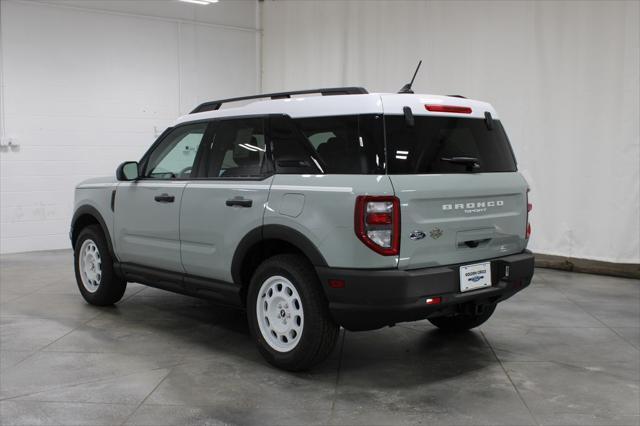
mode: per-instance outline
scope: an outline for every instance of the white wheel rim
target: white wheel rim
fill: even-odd
[[[82,283],[87,291],[93,293],[97,291],[100,284],[102,274],[101,267],[101,258],[99,250],[97,246],[93,240],[87,238],[83,243],[80,249],[79,260],[79,269]]]
[[[280,276],[273,276],[264,281],[259,291],[256,304],[256,311],[259,328],[263,338],[271,348],[279,352],[287,352],[293,350],[299,343],[304,328],[304,314],[300,296],[294,285],[287,278]]]

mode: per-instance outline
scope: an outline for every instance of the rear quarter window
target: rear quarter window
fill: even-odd
[[[310,143],[324,164],[325,173],[332,174],[377,174],[384,173],[384,147],[382,135],[383,124],[381,115],[353,115],[351,116],[338,116],[303,118],[294,119],[295,123]]]
[[[440,174],[465,173],[467,169],[466,165],[444,160],[456,157],[472,157],[478,160],[479,167],[474,172],[516,172],[516,163],[506,134],[499,120],[494,120],[490,130],[484,119],[478,118],[415,116],[415,126],[408,126],[403,115],[386,115],[385,120],[388,168],[388,174]]]
[[[273,117],[271,121],[271,135],[274,146],[274,156],[276,161],[277,173],[288,174],[314,173],[333,174],[385,174],[383,128],[383,118],[380,114],[360,115],[309,117],[292,119],[288,116]]]

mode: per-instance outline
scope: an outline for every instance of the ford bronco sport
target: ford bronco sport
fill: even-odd
[[[127,282],[135,282],[246,309],[251,333],[264,357],[275,366],[290,370],[304,370],[325,359],[335,345],[340,325],[349,330],[369,330],[401,322],[426,319],[446,331],[465,331],[486,322],[499,303],[531,284],[534,264],[532,254],[526,248],[529,238],[527,181],[517,172],[515,157],[498,115],[490,104],[460,97],[411,94],[372,94],[361,88],[349,87],[280,93],[207,102],[180,119],[159,137],[139,162],[123,162],[113,178],[90,179],[77,185],[70,235],[74,249],[76,278],[80,293],[90,305],[112,305],[122,298]],[[221,109],[221,105],[239,101],[245,105]]]

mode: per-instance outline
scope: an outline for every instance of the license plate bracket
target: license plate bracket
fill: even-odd
[[[460,266],[459,272],[460,274],[460,292],[466,292],[482,288],[489,287],[492,285],[491,278],[491,262],[484,262],[475,264]]]

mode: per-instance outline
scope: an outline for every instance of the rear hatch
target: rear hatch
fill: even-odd
[[[401,233],[399,269],[410,269],[472,262],[521,252],[526,246],[525,234],[527,218],[527,183],[516,170],[516,163],[504,129],[489,105],[477,102],[465,104],[465,99],[441,98],[432,112],[427,109],[428,101],[409,94],[405,100],[411,111],[397,105],[397,95],[393,95],[395,102],[385,102],[385,123],[388,173],[401,206]],[[386,104],[396,105],[390,112]],[[455,107],[448,110],[447,103]]]

